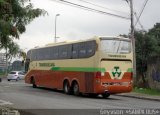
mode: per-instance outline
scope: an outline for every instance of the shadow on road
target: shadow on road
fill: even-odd
[[[100,95],[96,96],[98,97],[93,97],[88,94],[79,94],[81,95],[77,96],[74,97],[84,98],[93,99],[101,99],[114,100],[122,100],[120,99],[111,97],[112,95],[108,98],[104,98]],[[50,88],[41,87],[37,87],[37,89],[45,90],[46,92],[46,90],[49,91],[59,93],[66,95],[67,94],[64,94],[63,90],[59,90]],[[31,86],[27,86],[31,88],[33,87]],[[75,95],[70,94],[72,95],[69,96],[73,96]]]
[[[23,115],[100,115],[100,110],[94,109],[31,109],[27,110],[27,109],[25,110],[19,110],[20,114]]]

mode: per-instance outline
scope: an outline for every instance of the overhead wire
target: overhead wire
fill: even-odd
[[[135,24],[135,27],[139,21],[142,14],[147,4],[148,0],[146,0],[144,3],[142,8],[140,12],[138,17],[136,18],[138,18]]]
[[[139,19],[140,19],[140,16],[137,16],[137,14],[138,13],[134,12],[134,15],[136,19],[136,22],[134,26],[135,28],[137,24],[138,23],[142,29],[143,30],[145,30]],[[128,0],[125,0],[128,4],[130,7],[130,4]],[[145,5],[146,1],[145,1],[143,6]],[[140,11],[142,12],[141,15],[142,15],[143,12],[142,10]],[[142,7],[143,10],[145,9]],[[134,10],[135,11],[135,7]],[[148,2],[148,1],[147,0],[147,2]]]
[[[143,26],[140,21],[140,19],[138,22],[142,30],[145,30]],[[134,17],[135,15],[136,20],[138,20],[138,17],[136,12],[134,12]]]
[[[126,17],[119,15],[107,12],[99,10],[85,6],[74,3],[69,1],[63,0],[51,0],[53,1],[62,3],[72,6],[86,10],[98,13],[106,15],[108,15],[120,18],[128,20],[131,18],[127,17]]]
[[[127,12],[124,12],[112,9],[102,6],[101,5],[90,2],[83,0],[77,0],[91,5],[92,5],[97,7],[109,10],[115,12],[123,13],[128,14]]]

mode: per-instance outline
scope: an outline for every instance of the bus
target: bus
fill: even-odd
[[[38,86],[42,87],[51,88],[64,91],[64,93],[69,94],[77,95],[82,94],[88,94],[92,96],[96,96],[100,94],[105,98],[109,97],[111,93],[112,94],[131,92],[132,88],[133,66],[133,57],[132,44],[130,38],[116,37],[95,37],[85,40],[80,40],[68,42],[65,42],[49,44],[43,47],[34,48],[28,51],[25,64],[25,68],[27,72],[25,78],[25,82],[33,85],[34,88]]]

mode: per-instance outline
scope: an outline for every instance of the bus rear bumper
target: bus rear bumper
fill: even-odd
[[[106,87],[102,86],[100,86],[102,87],[97,90],[95,90],[95,93],[99,94],[108,93],[112,94],[123,93],[131,92],[132,90],[132,86],[104,86]]]

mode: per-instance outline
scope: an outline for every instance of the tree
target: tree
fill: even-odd
[[[160,23],[156,23],[153,28],[148,31],[148,35],[153,39],[155,39],[157,44],[156,47],[156,54],[158,55],[160,52]]]
[[[136,45],[136,54],[137,68],[138,76],[139,74],[138,78],[141,78],[143,82],[144,87],[148,86],[147,85],[146,78],[145,72],[146,74],[147,68],[147,63],[150,58],[154,56],[159,56],[160,52],[160,24],[158,23],[154,25],[154,27],[147,32],[145,31],[135,31]]]
[[[47,13],[45,10],[37,8],[35,9],[34,10],[33,5],[30,0],[0,0],[0,49],[5,49],[6,51],[6,60],[11,59],[16,56],[22,52],[19,47],[13,40],[15,39],[19,39],[19,35],[25,32],[26,30],[26,28],[25,27],[36,18]],[[6,68],[8,65],[8,60],[6,63]],[[7,71],[6,72],[7,74]]]
[[[19,38],[19,34],[21,34],[25,32],[26,30],[25,26],[29,24],[31,22],[36,18],[47,13],[46,11],[38,8],[34,9],[33,6],[33,4],[29,1],[31,0],[0,0],[0,46],[8,46],[4,44],[7,44],[9,40],[13,39],[12,40],[16,38],[17,39]]]
[[[7,49],[7,56],[8,60],[10,60],[11,61],[13,57],[16,57],[20,55],[20,49],[19,45],[15,43],[12,41],[9,43],[8,42]]]

